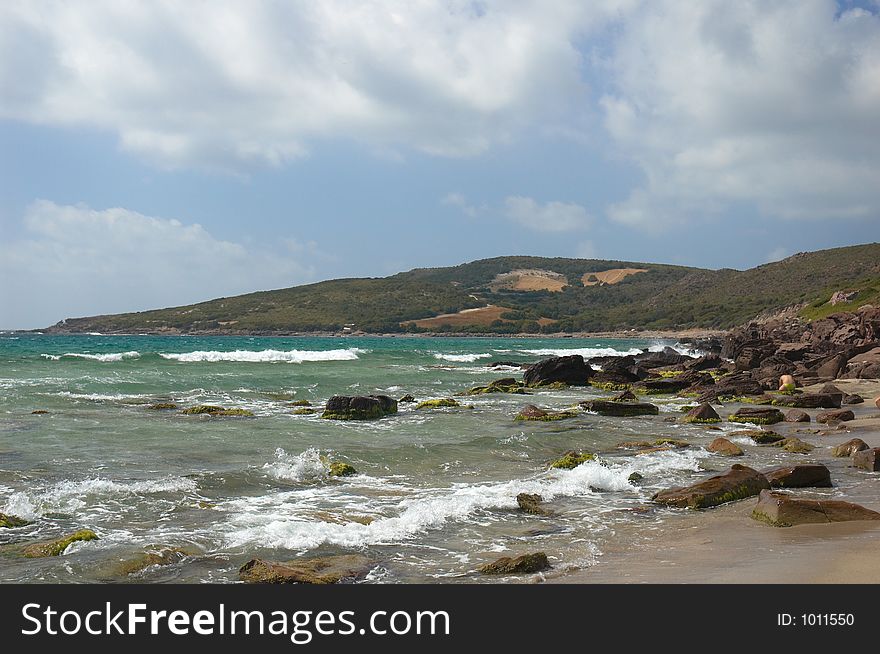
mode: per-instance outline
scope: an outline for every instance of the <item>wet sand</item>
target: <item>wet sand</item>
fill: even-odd
[[[749,499],[703,511],[674,511],[661,533],[645,533],[638,541],[616,551],[606,550],[596,566],[571,573],[547,576],[546,583],[792,583],[814,584],[829,583],[880,583],[880,520],[778,528],[753,520],[750,516],[758,498]],[[834,446],[857,436],[873,447],[880,447],[880,414],[880,410],[845,425],[846,429],[820,436],[823,445]],[[867,473],[857,490],[858,499],[847,497],[846,489],[841,499],[848,499],[880,512],[880,473]],[[845,392],[860,392],[871,406],[880,389],[879,381],[855,380],[835,384]],[[808,489],[794,489],[793,495],[807,494]]]

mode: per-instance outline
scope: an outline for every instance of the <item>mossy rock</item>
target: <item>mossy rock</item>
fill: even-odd
[[[255,415],[252,411],[245,409],[236,408],[234,409],[225,409],[219,412],[210,415],[220,416],[235,417],[254,417]]]
[[[514,558],[508,557],[502,557],[493,562],[484,565],[478,568],[479,572],[489,575],[528,574],[539,572],[550,568],[549,560],[544,552],[536,552],[519,556]]]
[[[319,410],[312,408],[298,408],[291,411],[291,415],[311,415],[316,414]]]
[[[54,540],[34,543],[24,548],[23,553],[26,558],[43,558],[61,555],[72,543],[84,541],[98,540],[98,537],[93,530],[84,529]]]
[[[30,521],[25,520],[16,516],[0,513],[0,528],[17,528],[31,524]]]
[[[784,440],[785,437],[771,430],[745,430],[731,433],[730,436],[735,437],[737,436],[751,438],[753,442],[760,445],[771,444]]]
[[[541,421],[546,422],[557,421],[575,417],[578,415],[578,411],[561,411],[557,412],[544,410],[532,405],[527,405],[514,418],[515,421]]]
[[[517,381],[513,378],[503,378],[505,379],[496,380],[486,385],[474,387],[465,392],[464,395],[477,395],[494,393],[517,394],[530,394],[525,388],[522,383]]]
[[[212,405],[198,405],[181,410],[181,413],[185,415],[212,415],[220,413],[227,410],[223,407]]]
[[[544,382],[532,385],[532,387],[539,388],[545,390],[564,390],[569,389],[570,385],[564,382],[558,381],[552,382]]]
[[[149,410],[174,410],[178,408],[178,404],[167,402],[165,403],[157,403],[151,404],[146,407]]]
[[[194,553],[182,548],[172,547],[163,547],[149,550],[127,559],[120,561],[112,566],[109,571],[111,576],[118,577],[124,577],[141,572],[146,569],[153,566],[165,566],[180,562],[189,556],[193,557]]]
[[[311,401],[304,399],[299,399],[301,400],[296,400],[290,403],[289,406],[296,407],[307,407],[311,406]]]
[[[48,410],[39,409],[31,412],[31,415],[46,415],[50,413]]]
[[[423,401],[416,406],[416,410],[425,409],[450,408],[459,407],[461,406],[459,402],[451,398],[440,398],[438,399],[434,399]]]
[[[621,449],[638,449],[661,448],[675,448],[679,449],[689,447],[690,443],[682,440],[670,438],[660,438],[652,441],[626,441],[618,443],[617,447]]]
[[[590,381],[589,383],[592,387],[609,392],[620,392],[630,390],[632,386],[631,384],[623,383],[606,382],[596,381]]]
[[[587,452],[568,451],[562,457],[554,461],[549,466],[554,469],[563,469],[570,470],[575,468],[585,462],[595,460],[596,458],[595,454]]]
[[[760,425],[770,425],[783,422],[784,416],[778,409],[772,408],[746,408],[744,407],[728,417],[729,422],[746,423]]]
[[[794,437],[791,437],[772,443],[772,446],[780,447],[787,452],[802,454],[807,454],[812,452],[815,448],[814,446],[799,439]]]
[[[329,467],[329,475],[331,476],[344,477],[358,474],[358,471],[354,467],[347,463],[341,462],[332,462]]]

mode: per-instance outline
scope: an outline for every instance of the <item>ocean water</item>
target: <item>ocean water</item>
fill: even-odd
[[[119,581],[236,582],[238,567],[254,556],[278,560],[352,552],[365,553],[376,563],[364,583],[499,582],[475,573],[477,566],[501,556],[543,549],[550,556],[554,574],[601,564],[603,552],[660,532],[676,512],[639,510],[657,489],[692,481],[730,464],[702,448],[720,432],[669,422],[687,401],[675,397],[658,398],[660,417],[606,418],[584,413],[573,419],[550,423],[514,423],[516,412],[527,403],[558,410],[607,393],[591,388],[536,392],[531,396],[492,394],[458,399],[474,408],[417,411],[414,404],[401,404],[398,415],[367,422],[340,422],[292,413],[294,400],[308,400],[318,409],[333,394],[412,394],[419,400],[446,397],[503,376],[520,376],[519,369],[493,370],[485,365],[493,361],[533,362],[550,355],[632,353],[669,344],[638,340],[470,338],[279,338],[152,336],[60,336],[0,333],[0,511],[33,520],[26,528],[0,530],[0,582]],[[74,544],[61,557],[33,560],[14,555],[15,545],[67,533],[78,528],[93,528],[101,540]],[[190,553],[183,561],[120,577],[113,566],[154,546],[181,547]],[[254,418],[195,416],[146,408],[156,402],[217,405],[253,410]],[[686,438],[695,447],[640,455],[614,447],[619,441],[664,437]],[[604,463],[586,463],[573,470],[551,470],[547,463],[572,448],[600,452]],[[557,514],[539,518],[517,511],[515,497],[520,492],[540,493]],[[360,474],[340,479],[327,476],[327,461],[348,461]],[[775,452],[761,455],[768,463],[791,455]],[[633,471],[645,476],[638,486],[627,481]]]

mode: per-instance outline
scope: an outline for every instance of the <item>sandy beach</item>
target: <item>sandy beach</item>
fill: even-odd
[[[752,498],[703,511],[682,511],[671,519],[662,534],[646,533],[625,549],[604,552],[599,565],[570,574],[548,575],[547,582],[584,584],[609,583],[880,583],[880,522],[855,522],[775,528],[754,520],[749,516],[758,499]],[[824,446],[835,446],[857,436],[873,447],[880,447],[880,409],[868,417],[845,423],[845,429],[816,437]],[[880,476],[866,472],[857,492],[861,498],[856,502],[880,512]],[[836,380],[834,384],[846,392],[861,394],[873,408],[873,398],[880,396],[880,383],[876,380]],[[863,499],[866,495],[874,498],[869,501]],[[818,386],[804,389],[816,391]],[[817,460],[829,457],[824,453]]]

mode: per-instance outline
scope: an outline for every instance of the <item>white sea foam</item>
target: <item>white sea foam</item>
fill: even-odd
[[[119,401],[129,399],[137,399],[153,397],[152,395],[146,394],[97,394],[77,393],[66,391],[60,391],[49,395],[68,397],[75,399],[85,399],[97,401]]]
[[[310,448],[298,455],[291,455],[281,448],[277,448],[275,452],[275,460],[264,465],[263,468],[269,476],[282,481],[302,482],[326,477],[328,471],[321,459],[318,449]]]
[[[540,356],[558,356],[581,355],[586,359],[594,357],[607,356],[620,356],[641,354],[643,350],[638,348],[633,348],[629,350],[618,350],[610,347],[602,348],[554,348],[519,350],[522,353]]]
[[[360,354],[368,351],[358,348],[350,348],[322,351],[296,350],[283,351],[277,350],[264,350],[258,351],[238,350],[229,352],[217,351],[199,351],[184,353],[160,353],[161,358],[183,362],[249,362],[253,363],[272,362],[301,363],[305,362],[344,361],[357,360]]]
[[[592,494],[591,486],[613,491],[636,491],[627,479],[628,472],[588,462],[570,471],[549,471],[531,479],[476,485],[461,484],[452,488],[418,492],[400,502],[396,508],[398,515],[378,519],[366,526],[355,522],[343,524],[317,522],[291,512],[287,494],[279,494],[270,504],[264,496],[257,505],[244,499],[231,502],[230,532],[225,536],[231,546],[254,544],[300,550],[311,549],[323,544],[353,547],[401,542],[427,530],[441,527],[447,522],[465,520],[478,511],[517,508],[516,497],[519,492],[536,493],[549,500],[556,497]]]
[[[102,478],[94,478],[77,481],[66,481],[60,482],[43,491],[20,491],[12,493],[8,498],[3,512],[13,514],[29,519],[33,519],[47,512],[59,512],[72,513],[88,505],[88,498],[96,496],[110,497],[143,494],[189,492],[197,489],[197,483],[191,479],[179,477],[168,477],[163,479],[131,482],[117,482]]]
[[[435,353],[434,357],[439,360],[443,360],[455,362],[472,362],[486,358],[491,358],[493,355],[489,353],[469,354],[455,354]]]
[[[52,360],[59,360],[62,358],[79,358],[104,362],[117,362],[126,359],[140,358],[140,352],[134,351],[128,351],[130,352],[99,354],[77,353],[65,353],[61,355],[41,354],[42,357]]]

